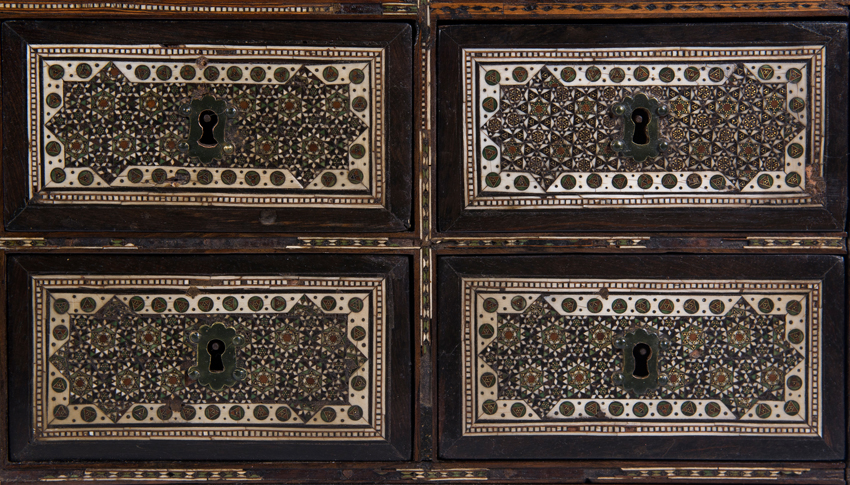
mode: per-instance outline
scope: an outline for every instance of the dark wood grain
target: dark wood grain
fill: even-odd
[[[453,25],[440,28],[438,44],[438,98],[437,231],[444,235],[498,233],[605,231],[618,232],[656,230],[663,231],[840,231],[844,229],[847,206],[847,24],[834,22],[773,23],[690,23],[658,25],[618,22],[609,24],[473,25]],[[589,48],[594,47],[661,47],[682,45],[687,38],[686,46],[778,46],[803,43],[827,46],[826,81],[826,139],[824,176],[827,188],[824,207],[776,208],[697,208],[691,207],[650,209],[614,208],[527,210],[465,209],[463,196],[464,154],[465,146],[462,122],[462,111],[464,104],[461,51],[464,47],[522,47],[526,48],[561,47]]]
[[[139,29],[139,24],[114,21],[91,22],[16,21],[3,24],[2,66],[3,92],[3,140],[4,218],[7,231],[220,232],[405,232],[415,227],[411,218],[412,204],[412,27],[404,23],[301,22],[149,22]],[[383,209],[325,208],[235,208],[156,205],[152,206],[40,205],[27,198],[27,127],[25,109],[23,57],[27,44],[56,42],[87,44],[171,44],[290,45],[356,47],[384,47],[387,52],[387,84],[385,116],[386,139],[381,142],[386,148],[386,205]]]
[[[567,0],[559,2],[537,2],[533,3],[487,0],[473,2],[437,0],[431,4],[436,18],[444,21],[495,20],[525,20],[531,18],[538,20],[567,20],[652,19],[668,19],[674,21],[678,19],[747,17],[756,18],[821,17],[847,15],[843,2],[831,2],[803,3],[791,1],[759,0],[722,0],[709,3],[690,0],[666,1],[662,4],[651,2],[625,2],[621,0],[604,0],[589,2],[578,0]]]
[[[832,256],[741,256],[722,255],[702,256],[599,256],[584,255],[579,256],[446,256],[438,259],[438,334],[439,390],[440,456],[444,459],[630,459],[653,460],[671,459],[732,460],[839,460],[845,457],[844,366],[845,344],[844,258]],[[768,436],[642,436],[638,433],[613,437],[583,436],[508,435],[483,437],[463,436],[461,333],[464,328],[461,277],[512,277],[681,279],[823,279],[822,314],[823,383],[821,389],[823,426],[823,438],[772,437]]]

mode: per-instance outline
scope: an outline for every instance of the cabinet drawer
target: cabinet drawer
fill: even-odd
[[[441,77],[441,151],[439,184],[452,196],[439,205],[441,231],[517,231],[524,230],[635,229],[843,229],[846,192],[846,63],[846,24],[832,23],[790,24],[445,27],[440,35]]]
[[[395,256],[300,255],[296,256],[161,257],[37,256],[10,257],[9,269],[10,362],[17,373],[10,376],[11,452],[14,460],[121,459],[144,460],[377,460],[410,458],[410,376],[408,283],[409,260]]]
[[[817,460],[842,458],[844,451],[844,261],[840,257],[754,256],[684,256],[443,257],[439,264],[439,309],[441,456],[445,458],[551,458]]]
[[[354,231],[402,230],[410,225],[411,149],[411,32],[405,24],[254,22],[228,23],[14,22],[4,25],[4,42],[10,55],[4,57],[4,159],[6,183],[6,225],[14,230],[174,230],[253,231],[337,229],[340,223]]]

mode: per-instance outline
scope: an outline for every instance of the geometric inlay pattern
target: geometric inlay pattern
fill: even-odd
[[[31,151],[32,193],[50,204],[86,200],[110,203],[146,203],[162,201],[190,204],[308,206],[321,203],[341,203],[361,207],[382,202],[383,158],[383,49],[332,50],[320,48],[239,48],[239,56],[222,54],[228,49],[194,47],[175,57],[166,48],[111,48],[95,56],[86,48],[70,46],[30,46],[31,139],[37,149]],[[219,147],[211,159],[192,152],[190,128],[196,122],[185,109],[202,99],[223,102],[228,109],[210,122],[210,134],[217,123],[224,126],[219,137],[203,138],[204,146]]]
[[[122,436],[119,430],[158,425],[149,437],[187,436],[223,437],[228,432],[260,427],[262,433],[250,431],[257,437],[284,439],[297,436],[378,438],[382,437],[382,345],[377,345],[383,335],[382,281],[365,278],[339,289],[333,285],[318,289],[303,280],[291,286],[285,281],[270,280],[228,291],[219,289],[190,296],[177,290],[181,281],[172,277],[167,289],[156,285],[158,279],[140,280],[150,286],[134,289],[122,281],[102,281],[104,288],[93,290],[87,277],[84,289],[74,285],[75,277],[37,279],[36,346],[47,350],[36,362],[36,403],[35,424],[39,439],[79,439],[95,429],[97,436]],[[236,333],[234,345],[238,375],[234,384],[216,390],[190,371],[198,363],[198,345],[194,344],[192,334],[219,323]]]
[[[604,59],[593,60],[582,49],[531,51],[465,48],[467,104],[465,108],[467,206],[576,207],[600,204],[639,207],[650,205],[802,205],[820,204],[823,118],[822,112],[824,47],[798,47],[770,50],[755,58],[737,50],[685,49],[673,55],[657,56],[642,51],[602,51]],[[656,100],[667,112],[657,118],[659,139],[664,148],[656,155],[641,159],[617,152],[617,142],[624,139],[624,121],[614,107],[641,94]],[[528,57],[547,58],[529,62]]]
[[[781,433],[819,434],[819,374],[811,370],[819,368],[819,282],[725,282],[712,291],[704,282],[684,282],[671,292],[651,289],[671,286],[659,283],[545,281],[554,289],[540,293],[539,282],[528,280],[465,280],[465,295],[471,320],[465,339],[467,433],[520,432],[537,426],[549,432],[614,432],[625,424],[638,424],[659,433],[676,433],[694,430],[725,433]],[[640,395],[625,388],[614,376],[624,372],[624,351],[616,346],[617,339],[640,329],[655,335],[665,344],[658,356],[659,385]]]

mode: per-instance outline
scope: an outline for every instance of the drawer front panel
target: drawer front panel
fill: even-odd
[[[353,207],[382,207],[385,190],[383,100],[386,96],[385,48],[336,49],[330,48],[203,46],[180,49],[127,45],[102,48],[94,55],[86,45],[30,45],[28,62],[35,75],[28,78],[30,133],[33,150],[30,163],[31,195],[43,203],[161,203],[197,205],[308,206],[322,203]],[[216,117],[205,130],[201,116],[208,110]]]
[[[683,278],[609,277],[593,279],[526,275],[461,276],[446,288],[460,286],[461,332],[447,331],[462,342],[460,366],[461,401],[456,409],[461,441],[468,438],[499,441],[509,437],[599,439],[688,440],[694,436],[734,440],[749,437],[823,440],[829,437],[828,395],[839,390],[826,388],[841,376],[828,347],[840,320],[827,322],[833,309],[824,307],[826,298],[842,298],[841,282],[829,277],[806,278],[789,271],[784,278]],[[584,456],[587,451],[569,448],[558,457]],[[608,457],[631,457],[629,450],[607,450]],[[454,446],[451,457],[469,456],[468,448]],[[543,258],[525,258],[533,272]],[[524,258],[514,258],[499,269],[523,264]],[[730,260],[722,257],[712,264],[726,269]],[[687,454],[687,443],[676,456],[698,458]],[[802,272],[821,271],[813,264]],[[625,273],[635,266],[624,262]]]
[[[40,439],[86,439],[93,430],[98,437],[119,437],[135,425],[160,425],[168,428],[141,432],[140,436],[163,438],[178,436],[216,438],[228,435],[232,430],[196,425],[243,425],[258,429],[243,436],[260,439],[313,438],[344,439],[383,439],[380,407],[383,375],[378,374],[387,356],[375,353],[378,341],[384,340],[384,308],[374,305],[386,299],[381,280],[352,281],[350,285],[324,287],[317,293],[313,287],[324,282],[299,279],[299,286],[278,286],[280,281],[260,279],[236,292],[214,292],[187,299],[179,286],[164,291],[161,278],[112,280],[115,284],[86,277],[86,288],[100,287],[100,291],[83,290],[80,277],[35,279],[35,313],[44,319],[36,324],[35,348],[49,351],[37,358],[35,374],[36,429]],[[235,348],[233,365],[219,364],[224,381],[218,383],[214,370],[206,374],[199,360],[206,347],[193,340],[193,333],[214,335]],[[154,291],[126,293],[132,283],[137,289],[155,285]],[[44,376],[62,375],[53,381]]]
[[[642,49],[605,51],[601,60],[597,50],[572,50],[466,49],[465,80],[474,96],[467,108],[465,122],[469,134],[467,170],[475,169],[476,177],[467,181],[468,204],[473,207],[542,207],[612,205],[630,208],[652,205],[812,205],[811,194],[822,181],[823,110],[825,49],[821,46],[795,46],[752,54],[749,48],[702,49],[681,47],[673,58]],[[640,117],[639,95],[656,108],[642,108],[659,125],[654,129],[633,122],[631,141],[625,136],[628,114]],[[631,113],[615,114],[616,110],[629,104]],[[544,62],[527,62],[532,57],[549,58]],[[557,195],[553,203],[540,199],[548,195]]]
[[[551,287],[565,292],[517,293],[513,290],[533,288],[540,281],[504,280],[464,280],[466,301],[478,317],[469,323],[464,357],[477,371],[467,377],[472,396],[486,396],[466,402],[466,415],[475,417],[468,424],[468,433],[521,432],[543,424],[557,433],[568,422],[580,432],[614,433],[623,425],[637,426],[643,417],[672,421],[644,427],[647,432],[692,433],[695,423],[712,417],[717,424],[697,427],[701,433],[773,433],[782,428],[786,434],[817,435],[820,421],[817,395],[810,392],[821,387],[817,381],[809,382],[809,369],[820,368],[820,282],[788,284],[764,294],[758,291],[764,282],[715,283],[704,281],[683,281],[675,292],[639,292],[639,288],[656,289],[667,285],[623,281],[553,281]],[[659,352],[657,369],[645,369],[643,379],[659,376],[654,385],[639,394],[631,391],[623,376],[626,356],[615,340],[642,330],[659,336],[669,347]],[[617,286],[605,301],[595,294],[599,286]],[[709,286],[727,286],[724,292],[699,291]],[[508,303],[494,311],[487,305]],[[608,422],[598,423],[596,417],[609,417]]]
[[[834,229],[843,228],[846,171],[841,162],[830,161],[846,152],[844,83],[847,71],[838,60],[846,57],[846,43],[836,42],[834,35],[846,39],[845,25],[824,23],[802,30],[785,25],[605,26],[443,27],[440,56],[452,69],[441,71],[442,167],[439,180],[452,194],[439,208],[441,230],[493,232],[495,219],[502,231],[573,230],[611,228],[716,229],[758,225],[762,229],[794,227],[781,210],[793,210],[810,224]],[[485,30],[500,29],[497,43],[482,35]],[[653,31],[653,43],[648,45],[645,32]]]
[[[386,447],[394,438],[389,423],[402,417],[390,415],[390,408],[406,398],[388,396],[389,371],[405,372],[388,356],[401,337],[392,334],[399,295],[390,288],[384,275],[348,275],[313,277],[306,273],[279,276],[200,276],[196,274],[84,275],[72,273],[32,275],[32,442],[39,445],[55,444],[146,441],[201,440],[211,443],[234,441],[264,442],[286,447],[286,443],[373,444]],[[333,459],[351,459],[343,451]]]
[[[80,205],[102,214],[117,209],[138,220],[141,208],[168,207],[165,217],[213,208],[244,214],[248,210],[284,211],[263,218],[265,227],[286,222],[295,229],[353,219],[342,214],[360,211],[363,229],[379,230],[394,217],[400,227],[408,220],[409,146],[410,80],[408,26],[393,23],[379,34],[363,34],[369,24],[355,25],[341,38],[324,34],[334,24],[234,23],[213,43],[200,33],[222,30],[216,24],[191,24],[191,28],[175,30],[167,25],[152,22],[144,34],[127,37],[116,35],[123,28],[135,30],[130,24],[108,23],[14,23],[6,26],[6,36],[20,58],[4,59],[9,79],[24,79],[20,87],[8,79],[4,85],[10,110],[22,109],[20,127],[8,129],[5,136],[11,146],[7,159],[20,163],[21,172],[7,174],[16,190],[14,204],[26,199],[22,222],[46,227],[44,218],[30,220],[25,210],[61,212]],[[392,187],[395,172],[400,185]],[[98,224],[109,223],[107,218],[98,218]]]

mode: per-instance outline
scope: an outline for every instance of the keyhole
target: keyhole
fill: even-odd
[[[650,119],[650,115],[647,109],[641,108],[636,108],[632,114],[632,119],[635,124],[635,128],[633,138],[633,143],[640,145],[644,145],[648,143],[647,129]]]
[[[205,110],[199,114],[199,123],[203,130],[202,135],[198,142],[201,145],[208,148],[215,147],[218,143],[214,136],[213,131],[218,122],[218,115],[214,112],[210,110]]]
[[[210,360],[209,371],[215,373],[224,371],[224,367],[222,359],[222,355],[225,350],[225,345],[223,341],[215,339],[208,342],[207,350],[210,356]]]
[[[652,354],[651,348],[647,345],[643,343],[638,343],[633,349],[633,355],[635,359],[635,367],[632,375],[637,378],[644,378],[649,377],[648,362]]]

